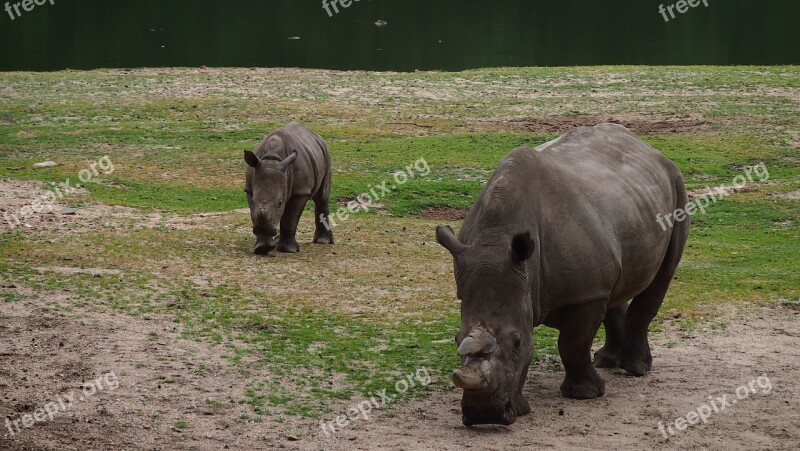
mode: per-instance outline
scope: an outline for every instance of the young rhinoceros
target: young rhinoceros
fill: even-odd
[[[519,148],[510,153],[498,167],[465,218],[458,239],[448,226],[437,227],[437,241],[452,253],[462,324],[456,336],[462,366],[453,373],[454,384],[464,390],[461,404],[464,424],[511,424],[531,409],[522,392],[532,353],[532,327],[544,324],[559,330],[558,348],[566,373],[560,392],[566,397],[580,399],[593,398],[604,395],[604,382],[593,367],[619,367],[638,377],[651,369],[652,358],[647,336],[648,326],[662,303],[679,262],[688,235],[689,221],[685,216],[687,198],[682,175],[673,163],[621,125],[603,124],[592,128],[582,127],[537,148]],[[606,328],[606,344],[591,358],[591,345],[602,321]]]
[[[291,253],[300,251],[295,237],[298,223],[308,199],[314,200],[316,229],[313,242],[323,244],[334,244],[332,231],[327,227],[329,211],[328,201],[331,188],[331,160],[327,145],[320,136],[298,123],[293,122],[268,135],[253,151],[244,151],[244,158],[248,165],[245,185],[254,233],[257,238],[254,254],[266,254],[276,247],[279,251]],[[280,224],[280,237],[276,244],[274,238],[278,233],[278,224]]]

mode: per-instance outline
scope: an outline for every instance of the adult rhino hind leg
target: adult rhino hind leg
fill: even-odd
[[[647,334],[650,323],[657,313],[662,303],[668,287],[668,282],[665,283],[660,275],[655,278],[661,283],[653,283],[644,291],[633,299],[627,313],[625,324],[625,335],[618,366],[623,369],[629,374],[635,376],[644,376],[652,367],[652,356]]]
[[[635,296],[628,309],[625,319],[625,330],[619,366],[632,376],[644,376],[652,367],[652,356],[647,335],[649,326],[659,311],[679,263],[688,234],[689,225],[688,221],[676,223],[673,230],[669,246],[661,266],[651,284],[642,292]]]
[[[313,242],[319,244],[334,244],[335,242],[331,228],[332,226],[329,219],[329,209],[328,198],[327,195],[323,198],[322,197],[313,199],[315,206],[315,232]]]
[[[602,368],[615,368],[619,366],[620,362],[620,356],[623,345],[626,313],[628,308],[627,302],[619,306],[608,310],[606,313],[603,323],[605,327],[605,333],[606,337],[604,346],[595,353],[594,358],[595,367]]]
[[[568,306],[559,314],[559,331],[558,348],[566,374],[564,381],[560,388],[562,396],[575,399],[590,399],[602,396],[605,391],[605,382],[599,375],[592,363],[591,354],[591,346],[604,315],[604,305],[606,300]]]
[[[308,198],[306,197],[294,197],[289,199],[285,208],[280,224],[280,237],[277,246],[277,251],[288,253],[297,253],[300,249],[296,237],[297,224],[298,224]]]

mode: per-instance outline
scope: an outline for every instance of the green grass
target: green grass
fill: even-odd
[[[141,208],[140,215],[109,226],[68,232],[12,230],[0,233],[0,303],[41,302],[55,292],[67,300],[46,306],[80,316],[110,310],[141,319],[166,318],[179,324],[185,338],[223,348],[228,371],[248,381],[238,397],[208,402],[217,411],[238,403],[253,410],[243,422],[294,415],[319,418],[344,400],[363,399],[425,366],[435,383],[409,391],[408,398],[453,389],[448,376],[458,361],[453,340],[460,323],[449,255],[433,242],[433,228],[438,222],[415,216],[428,207],[468,208],[503,156],[519,145],[535,146],[556,136],[550,132],[529,132],[523,125],[549,120],[601,120],[608,117],[677,119],[700,114],[702,126],[683,128],[655,127],[643,137],[679,165],[691,190],[731,183],[744,166],[765,163],[770,178],[711,206],[705,215],[696,215],[684,259],[661,312],[679,311],[683,328],[710,321],[712,330],[728,327],[714,316],[729,305],[800,305],[800,202],[785,195],[800,190],[798,143],[800,71],[797,67],[750,68],[602,67],[490,69],[457,73],[377,74],[315,71],[212,71],[202,74],[109,71],[0,74],[6,92],[0,102],[0,178],[75,184],[80,170],[108,154],[115,170],[84,186],[89,194],[65,198],[65,203],[83,209],[99,204]],[[248,215],[232,211],[244,208],[242,149],[251,149],[268,131],[292,119],[301,120],[327,138],[334,160],[334,202],[351,200],[423,158],[429,169],[380,200],[382,211],[356,214],[335,229],[336,247],[311,246],[311,214],[301,220],[301,254],[252,258]],[[534,360],[556,355],[557,331],[543,327],[536,330]],[[47,159],[60,163],[56,168],[33,170],[32,164]],[[98,274],[63,271],[62,267],[114,270]],[[183,215],[226,211],[204,220]],[[156,226],[147,226],[149,213],[162,215]],[[187,228],[173,228],[168,220],[181,221]],[[316,89],[322,83],[343,90]],[[180,377],[161,381],[182,385]]]

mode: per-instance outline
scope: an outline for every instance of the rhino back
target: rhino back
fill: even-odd
[[[290,178],[291,188],[291,195],[296,196],[300,195],[313,196],[325,186],[326,178],[330,178],[331,170],[331,160],[327,145],[319,135],[297,122],[293,122],[272,132],[260,143],[255,152],[259,158],[273,158],[282,160],[290,155],[295,149],[298,153],[298,158],[292,166]],[[252,176],[249,170],[248,177]]]
[[[460,236],[462,243],[470,245],[507,245],[514,234],[529,230],[537,244],[535,274],[530,274],[540,283],[534,290],[543,294],[545,304],[577,303],[607,296],[615,302],[639,291],[648,285],[659,268],[669,243],[670,233],[661,229],[656,220],[656,214],[666,215],[674,211],[677,205],[676,182],[681,176],[675,165],[653,148],[622,126],[604,124],[594,127],[581,127],[536,149],[519,148],[510,153],[500,164],[466,217]]]

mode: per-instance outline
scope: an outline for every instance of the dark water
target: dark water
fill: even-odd
[[[330,17],[319,0],[109,0],[48,0],[12,20],[8,12],[0,10],[0,70],[52,70],[70,68],[165,66],[269,66],[412,71],[432,69],[455,70],[480,67],[621,64],[800,64],[800,0],[704,0],[690,0],[700,5],[681,14],[673,8],[676,18],[665,22],[658,5],[670,6],[678,0],[495,0],[356,0]],[[373,24],[379,19],[389,23],[382,28]]]

